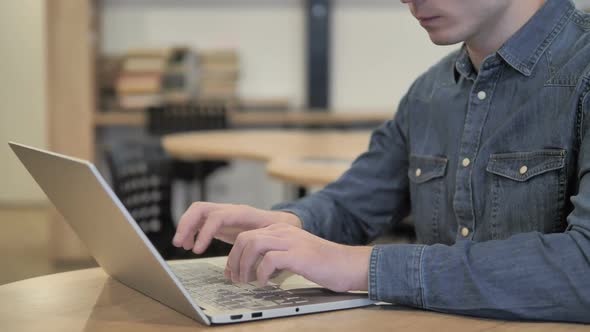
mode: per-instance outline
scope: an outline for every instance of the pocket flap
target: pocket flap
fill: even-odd
[[[522,182],[526,181],[535,176],[551,171],[563,168],[565,164],[565,160],[566,150],[550,149],[552,150],[543,150],[528,152],[522,152],[495,154],[491,155],[486,169],[488,172],[508,178],[517,181]]]
[[[428,156],[410,155],[410,161],[408,175],[411,180],[416,183],[423,183],[432,179],[444,176],[446,171],[447,162],[447,158],[443,157],[435,156]]]

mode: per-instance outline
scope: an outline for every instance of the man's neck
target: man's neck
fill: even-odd
[[[489,24],[483,26],[481,30],[470,38],[465,41],[466,47],[471,61],[475,69],[479,72],[480,67],[485,58],[496,51],[514,34],[524,26],[529,19],[543,6],[545,0],[518,0],[515,4],[508,8],[504,14],[499,17],[494,17]]]

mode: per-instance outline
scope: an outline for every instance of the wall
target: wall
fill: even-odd
[[[121,52],[130,47],[159,46],[174,43],[185,43],[198,48],[237,47],[243,55],[242,95],[252,97],[289,96],[295,105],[302,105],[305,99],[304,74],[304,24],[302,0],[201,0],[197,1],[179,0],[102,0],[102,43],[106,52]],[[334,0],[332,71],[332,105],[339,110],[364,109],[393,109],[413,79],[437,59],[451,49],[431,45],[423,31],[398,1],[384,0]],[[0,204],[13,203],[35,204],[43,201],[45,197],[8,148],[6,141],[13,140],[41,147],[47,144],[45,113],[46,98],[45,37],[45,0],[2,0],[0,4],[0,97],[2,103],[0,109]],[[590,8],[590,0],[576,0],[577,5]]]
[[[104,0],[102,14],[102,45],[105,53],[122,52],[131,47],[161,46],[173,43],[187,44],[197,49],[230,46],[239,49],[242,59],[241,95],[249,97],[275,97],[288,96],[294,105],[303,105],[305,101],[305,20],[302,0],[271,1],[267,0],[217,0],[186,1],[178,0],[160,1]],[[332,60],[332,104],[337,110],[366,109],[393,110],[413,79],[438,59],[455,47],[438,47],[430,43],[424,31],[399,2],[379,0],[351,1],[334,0]]]
[[[397,1],[348,1],[336,0],[334,4],[332,75],[332,106],[337,110],[395,109],[412,82],[420,75],[444,56],[460,46],[456,45],[442,47],[432,44],[426,32],[404,6]]]
[[[212,0],[190,1],[177,0],[161,1],[154,0],[140,1],[126,1],[104,0],[103,4],[102,17],[102,44],[104,53],[118,53],[134,47],[165,46],[175,43],[188,45],[196,49],[227,47],[237,48],[242,56],[241,62],[243,70],[240,94],[251,97],[288,96],[298,102],[304,99],[302,49],[304,44],[302,32],[304,27],[302,12],[301,1],[274,1]]]
[[[0,8],[0,84],[0,204],[37,204],[44,201],[45,196],[8,147],[7,142],[12,140],[44,148],[47,141],[45,121],[46,105],[45,42],[45,1],[35,0],[1,0]]]

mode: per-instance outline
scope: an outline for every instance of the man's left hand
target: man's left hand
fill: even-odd
[[[265,285],[275,271],[288,270],[331,290],[341,292],[355,290],[368,290],[368,270],[372,247],[356,247],[343,245],[325,240],[299,228],[285,224],[273,224],[264,228],[243,232],[239,234],[229,255],[225,272],[225,276],[235,282],[248,282],[256,279],[261,287]]]

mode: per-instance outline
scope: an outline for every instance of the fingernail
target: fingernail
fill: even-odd
[[[201,251],[200,244],[196,242],[195,243],[193,247],[193,251],[198,254],[202,252]]]

